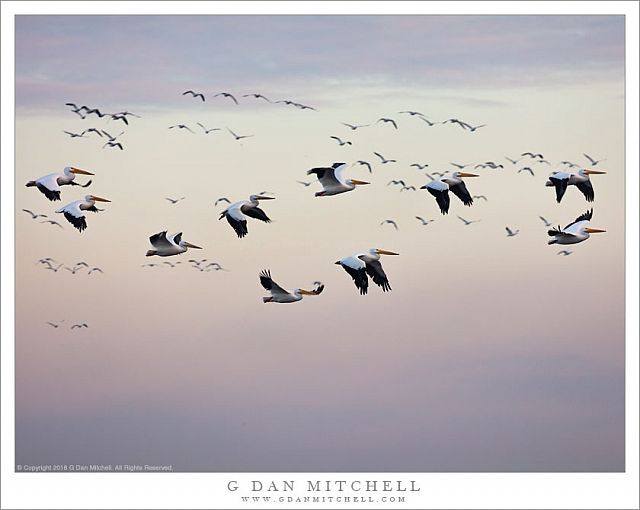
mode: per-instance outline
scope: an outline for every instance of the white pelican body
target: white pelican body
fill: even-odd
[[[29,181],[26,185],[28,187],[37,187],[49,200],[54,201],[60,200],[60,186],[67,185],[80,185],[74,182],[73,182],[77,174],[89,175],[94,175],[93,173],[73,167],[65,167],[62,173],[52,173],[39,178],[33,181]],[[91,180],[86,184],[81,187],[86,187],[91,184]]]
[[[180,254],[186,252],[188,248],[202,249],[200,247],[192,244],[185,241],[181,240],[182,232],[167,236],[167,230],[153,235],[148,239],[153,246],[155,248],[147,251],[146,256],[151,256],[155,255],[165,257]]]
[[[600,229],[595,229],[588,226],[593,214],[593,210],[591,210],[580,216],[573,222],[562,228],[552,229],[548,231],[548,235],[552,237],[548,242],[549,245],[554,244],[561,244],[565,245],[570,244],[576,244],[584,241],[589,238],[591,233],[601,233],[607,231]]]
[[[353,179],[345,179],[343,172],[347,167],[347,163],[333,163],[332,167],[318,167],[307,171],[307,175],[316,174],[319,182],[323,187],[323,191],[316,192],[314,196],[330,196],[354,190],[357,185],[365,185],[370,183]]]
[[[76,228],[81,232],[87,228],[84,211],[98,212],[99,211],[95,206],[95,201],[104,202],[110,202],[110,200],[92,195],[86,195],[83,200],[76,200],[55,211],[57,213],[63,213],[66,219]]]
[[[594,192],[589,175],[594,174],[606,174],[606,172],[583,169],[569,172],[561,171],[557,171],[552,173],[545,185],[548,187],[555,187],[556,191],[556,199],[559,204],[565,193],[568,186],[573,185],[579,189],[585,197],[588,202],[593,202],[594,198]]]
[[[335,264],[340,265],[352,278],[361,295],[367,294],[368,288],[368,279],[367,275],[371,277],[376,285],[380,286],[384,292],[391,290],[388,279],[379,261],[381,255],[398,255],[398,253],[372,248],[365,252],[352,255],[335,262]]]
[[[450,200],[448,193],[450,190],[462,201],[465,206],[471,206],[473,203],[473,199],[467,189],[462,177],[476,177],[479,175],[465,172],[456,171],[445,175],[438,179],[434,179],[420,188],[425,189],[434,196],[442,214],[447,214],[449,210]]]
[[[272,280],[269,270],[265,270],[260,273],[260,281],[262,286],[271,293],[271,296],[262,298],[264,303],[272,302],[277,303],[292,303],[302,300],[303,295],[318,295],[323,291],[324,287],[320,282],[316,282],[316,288],[312,291],[308,291],[303,289],[297,288],[292,291],[285,290]]]
[[[263,210],[258,207],[260,200],[270,200],[275,198],[261,195],[251,195],[248,200],[240,201],[232,204],[220,214],[219,220],[225,217],[240,239],[248,234],[247,223],[247,216],[268,223],[272,222]]]

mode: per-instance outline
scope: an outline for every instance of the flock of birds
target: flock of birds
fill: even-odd
[[[405,183],[402,179],[392,179],[386,186],[401,186],[400,192],[425,190],[434,200],[441,214],[446,216],[452,207],[451,193],[466,207],[471,207],[475,200],[489,201],[485,195],[471,195],[464,180],[481,176],[464,169],[505,169],[505,164],[492,161],[474,164],[450,163],[456,170],[425,173],[429,180],[418,189]],[[381,256],[398,256],[396,252],[378,248],[372,248],[342,258],[335,262],[349,275],[361,296],[367,294],[370,280],[384,292],[391,291],[391,286],[381,263]],[[561,161],[562,169],[551,172],[545,185],[554,188],[556,200],[559,204],[570,186],[575,187],[588,202],[594,202],[595,195],[590,176],[607,173],[592,169],[602,161],[584,154],[589,165],[582,165],[568,161]],[[225,201],[228,205],[220,214],[219,219],[227,222],[240,240],[249,234],[249,220],[271,223],[262,203],[275,199],[272,192],[265,191],[233,203],[226,197],[217,198],[215,205]],[[358,165],[366,167],[373,174],[371,162],[358,160],[350,164],[341,161],[307,170],[306,175],[315,177],[322,189],[315,193],[315,197],[329,197],[353,191],[370,182],[345,176],[349,168]],[[94,176],[92,172],[69,165],[60,172],[52,173],[27,182],[26,187],[34,187],[50,201],[61,201],[62,186],[88,187],[92,181],[81,184],[74,181],[80,175]],[[571,245],[586,241],[592,234],[606,231],[589,226],[594,212],[592,208],[564,227],[554,226],[543,217],[539,217],[548,229],[548,244]],[[324,289],[324,283],[315,280],[313,290],[298,288],[287,290],[275,283],[268,269],[259,273],[259,282],[270,295],[262,299],[266,303],[288,303],[300,301],[306,295],[320,295]],[[148,237],[151,247],[146,253],[147,257],[173,257],[202,247],[182,239],[182,232],[172,233],[163,230]],[[111,201],[93,194],[88,194],[55,210],[81,233],[87,228],[87,212],[100,212],[95,203]],[[91,115],[129,124],[128,117],[141,118],[128,111],[104,113],[97,108],[66,103],[78,115],[84,119]],[[487,124],[474,125],[456,118],[434,122],[416,110],[398,112],[420,120],[430,126],[452,124],[471,134]],[[541,153],[525,152],[517,158],[504,157],[512,165],[525,161],[518,173],[527,172],[534,176],[533,165],[549,164]],[[82,262],[69,267],[48,258],[37,261],[45,268],[55,272],[63,268],[73,274],[86,269],[88,275],[102,270]],[[89,128],[80,133],[66,132],[72,137],[84,137],[93,134],[110,139],[104,146],[123,148],[116,138],[97,128]],[[263,95],[254,93],[241,96],[275,104],[280,103],[304,110],[318,111],[313,107],[290,100],[272,101]],[[187,262],[198,271],[227,271],[218,262],[191,259]],[[381,117],[371,124],[341,124],[353,131],[378,124],[388,125],[397,131],[399,125],[394,118]],[[63,226],[46,215],[23,209],[34,220]],[[220,92],[210,97],[226,99],[238,105],[238,99],[230,92]],[[188,90],[181,94],[203,102],[207,99],[204,93]],[[143,267],[176,267],[181,261],[160,263],[146,263]],[[373,152],[382,165],[397,163],[395,159],[387,158],[378,152]],[[389,225],[399,231],[397,221],[385,218],[379,225]],[[506,237],[515,237],[521,231],[505,226]],[[176,124],[168,128],[195,132],[186,124]],[[329,136],[341,146],[353,144],[338,136]],[[429,163],[412,163],[410,166],[422,171],[429,167]],[[422,226],[427,226],[435,220],[414,216]],[[197,123],[205,134],[223,129],[205,127],[202,123]],[[240,135],[226,128],[237,141],[254,135]],[[164,197],[174,206],[186,198]],[[457,215],[458,219],[468,226],[478,222]],[[298,180],[299,184],[309,188],[314,182]],[[571,250],[561,250],[558,255],[571,255]],[[83,323],[72,327],[88,327]]]

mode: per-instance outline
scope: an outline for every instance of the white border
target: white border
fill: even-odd
[[[638,89],[638,2],[628,2],[294,2],[2,2],[1,40],[2,44],[2,135],[1,139],[2,257],[1,361],[2,367],[2,508],[245,508],[252,506],[240,503],[237,494],[226,491],[227,481],[328,479],[361,480],[419,480],[420,496],[409,496],[405,505],[369,505],[365,508],[588,508],[638,508],[638,432],[640,428],[638,420],[638,231],[638,167]],[[14,226],[13,176],[14,158],[14,16],[18,14],[243,14],[362,14],[374,14],[615,14],[626,14],[626,113],[626,208],[626,474],[392,474],[387,475],[343,474],[168,474],[100,475],[14,474],[14,279]],[[303,508],[284,504],[271,505],[275,508]],[[346,504],[343,508],[359,508],[353,504]],[[328,507],[326,503],[314,507]]]

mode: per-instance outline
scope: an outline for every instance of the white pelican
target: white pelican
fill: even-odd
[[[462,177],[476,177],[479,175],[471,173],[457,171],[441,177],[428,183],[420,188],[425,189],[434,196],[442,214],[447,214],[449,210],[450,202],[448,191],[452,191],[463,203],[466,206],[471,206],[473,203],[473,199],[467,189]]]
[[[84,211],[98,212],[99,211],[95,206],[95,202],[110,202],[110,200],[92,195],[86,195],[83,200],[76,200],[55,211],[57,213],[63,213],[65,218],[76,228],[81,232],[87,228]]]
[[[582,242],[589,238],[591,233],[599,233],[606,232],[606,230],[592,228],[588,226],[593,214],[593,208],[591,210],[580,216],[573,222],[567,225],[563,228],[550,229],[547,234],[552,237],[548,242],[549,245],[554,244],[574,244]]]
[[[314,196],[330,196],[354,190],[357,185],[365,185],[370,183],[353,179],[345,179],[343,175],[344,170],[347,168],[347,163],[337,163],[333,163],[331,167],[324,167],[314,168],[307,171],[307,175],[316,174],[319,181],[323,187],[323,191],[316,192]]]
[[[180,254],[186,252],[188,248],[201,249],[203,248],[181,240],[182,232],[167,236],[167,231],[164,231],[153,235],[148,239],[154,248],[146,252],[146,256],[151,256],[155,255],[165,257]]]
[[[368,275],[372,278],[374,283],[382,288],[384,292],[391,290],[389,282],[380,262],[380,255],[400,255],[397,253],[375,248],[371,248],[367,252],[355,254],[344,258],[334,263],[340,265],[352,278],[361,295],[367,294],[368,286]]]
[[[581,169],[576,172],[572,171],[571,172],[557,171],[552,173],[545,185],[549,187],[555,187],[557,201],[559,204],[569,185],[575,185],[582,193],[588,202],[593,202],[594,198],[594,191],[588,175],[595,174],[606,174],[606,172],[585,169]]]
[[[27,182],[26,187],[37,187],[49,200],[54,201],[60,200],[60,186],[66,185],[70,185],[86,187],[92,183],[90,179],[84,186],[73,182],[77,174],[88,175],[94,175],[93,173],[70,166],[69,167],[65,167],[62,173],[52,173],[32,181]]]
[[[247,223],[247,216],[268,223],[272,222],[264,211],[258,207],[260,200],[270,200],[276,198],[262,195],[250,195],[249,200],[239,201],[226,208],[220,215],[219,220],[225,217],[240,239],[248,234]]]
[[[277,303],[290,303],[302,300],[303,295],[318,295],[323,291],[324,287],[321,282],[315,282],[315,289],[312,291],[308,291],[303,289],[297,288],[292,291],[285,290],[272,280],[269,270],[263,270],[260,274],[260,284],[272,294],[268,297],[263,297],[263,302],[266,303],[272,302]]]

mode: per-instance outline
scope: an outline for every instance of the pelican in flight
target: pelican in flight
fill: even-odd
[[[436,180],[434,179],[420,188],[425,189],[434,196],[442,214],[447,214],[449,210],[450,200],[448,192],[451,191],[462,201],[465,206],[471,206],[473,203],[473,199],[467,189],[462,177],[476,177],[479,175],[471,173],[456,171],[441,177]]]
[[[54,201],[60,200],[60,186],[67,185],[86,187],[90,185],[92,181],[90,179],[84,186],[74,182],[75,176],[80,174],[85,175],[94,175],[93,173],[70,166],[71,167],[65,167],[62,173],[52,173],[32,181],[27,182],[26,187],[37,187],[49,200]]]
[[[333,163],[331,167],[320,167],[311,169],[307,171],[307,175],[316,174],[319,182],[323,186],[323,190],[315,193],[315,197],[322,196],[330,196],[354,190],[357,185],[363,185],[370,184],[369,182],[352,179],[345,179],[342,172],[349,166],[345,163]]]
[[[228,222],[237,234],[240,239],[248,234],[247,223],[247,217],[257,219],[266,223],[270,223],[271,221],[264,211],[258,207],[260,200],[270,200],[276,198],[262,195],[251,195],[248,200],[239,201],[226,208],[220,215],[219,220],[226,217]]]
[[[335,262],[335,264],[340,265],[352,278],[361,295],[367,294],[368,286],[368,276],[370,276],[375,284],[382,288],[383,292],[391,290],[389,282],[380,262],[380,255],[400,255],[397,253],[376,248],[372,248],[365,252],[352,255]]]
[[[320,282],[315,282],[315,289],[310,291],[299,288],[297,288],[292,291],[285,290],[273,281],[269,270],[263,270],[260,274],[260,284],[272,294],[268,297],[263,297],[263,302],[267,303],[271,302],[276,303],[291,303],[303,300],[303,295],[319,295],[324,289],[324,285]]]
[[[111,202],[110,200],[93,195],[86,195],[83,199],[74,201],[55,211],[57,213],[63,213],[65,218],[77,229],[81,232],[87,228],[87,226],[84,211],[98,212],[99,211],[95,206],[95,202]]]
[[[548,230],[548,235],[553,238],[548,241],[548,245],[555,244],[574,244],[582,242],[589,238],[591,233],[599,233],[606,232],[606,230],[592,228],[588,226],[593,214],[593,208],[577,218],[577,219],[563,228],[557,227],[558,228]]]
[[[167,231],[163,231],[153,235],[148,239],[154,248],[146,252],[146,256],[153,256],[155,255],[165,257],[180,254],[186,252],[188,248],[201,249],[203,248],[192,244],[185,241],[181,240],[182,232],[167,236]]]
[[[519,232],[519,230],[514,230],[516,231],[511,230],[511,228],[507,227],[505,227],[505,229],[507,233],[507,237],[512,237],[516,236]]]
[[[557,171],[552,173],[545,185],[549,187],[555,187],[556,191],[556,199],[559,204],[569,185],[575,185],[585,197],[588,202],[593,202],[594,198],[594,191],[589,176],[592,174],[606,174],[606,172],[585,169],[581,169],[576,172],[571,172]]]

